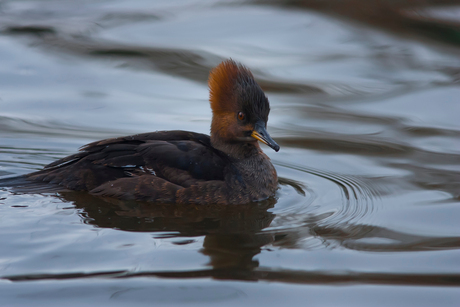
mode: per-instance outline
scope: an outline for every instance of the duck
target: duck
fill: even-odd
[[[267,123],[270,110],[269,100],[247,67],[229,58],[210,71],[208,82],[209,88],[209,99],[212,112],[210,135],[180,130],[168,131],[159,131],[106,139],[90,143],[82,147],[79,152],[56,161],[46,166],[41,170],[25,175],[26,180],[57,185],[69,190],[86,191],[93,195],[120,199],[164,203],[191,204],[218,204],[222,205],[243,204],[261,201],[274,196],[278,186],[277,172],[270,159],[261,149],[259,142],[269,146],[278,153],[280,147],[271,137],[267,131]]]

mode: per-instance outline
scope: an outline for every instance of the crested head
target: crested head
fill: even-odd
[[[210,90],[210,103],[214,114],[221,113],[233,112],[238,109],[242,111],[245,110],[248,115],[255,115],[267,122],[270,109],[268,100],[260,87],[255,80],[250,70],[241,64],[230,59],[223,62],[211,71],[208,82]]]
[[[214,146],[225,152],[254,152],[258,150],[257,139],[278,151],[279,147],[270,137],[266,131],[266,127],[270,110],[269,101],[248,68],[230,59],[223,62],[211,71],[209,79],[210,97],[210,102],[213,113],[213,117],[211,127],[211,141]]]

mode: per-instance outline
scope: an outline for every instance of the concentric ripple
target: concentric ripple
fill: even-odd
[[[305,182],[298,182],[288,179],[280,178],[281,189],[280,196],[277,206],[279,209],[275,212],[277,217],[266,231],[294,229],[300,227],[305,227],[312,228],[320,225],[323,226],[334,227],[339,225],[358,224],[369,218],[376,209],[375,201],[380,197],[381,192],[370,184],[360,177],[311,168],[297,166],[290,164],[277,162],[276,165],[281,168],[281,174],[285,168],[290,171],[302,172],[301,176],[305,178]],[[296,201],[292,202],[292,191],[290,197],[285,197],[287,186],[291,187],[299,193]],[[298,192],[300,186],[302,189],[303,194]],[[291,203],[286,206],[286,202]]]

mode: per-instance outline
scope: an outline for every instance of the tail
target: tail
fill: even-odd
[[[38,181],[34,181],[25,176],[18,176],[14,177],[4,178],[0,179],[0,190],[7,190],[16,193],[34,194],[41,193],[51,193],[69,191],[66,188],[56,184],[51,184],[46,182]]]

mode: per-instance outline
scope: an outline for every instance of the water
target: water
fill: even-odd
[[[460,215],[460,53],[458,49],[458,6],[404,10],[374,20],[357,6],[316,6],[309,2],[287,6],[254,3],[206,1],[35,1],[0,1],[0,178],[32,172],[59,158],[69,155],[86,143],[103,138],[157,130],[180,129],[208,133],[211,118],[206,80],[209,70],[228,56],[249,66],[269,97],[272,109],[269,120],[269,133],[282,146],[278,154],[264,146],[279,174],[280,186],[275,199],[243,206],[161,206],[96,198],[84,193],[22,194],[0,189],[0,306],[92,306],[201,305],[380,306],[458,306],[460,302],[460,230],[457,223]]]

